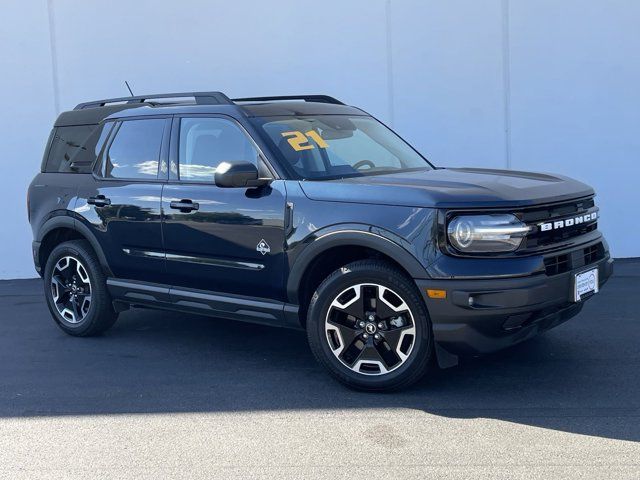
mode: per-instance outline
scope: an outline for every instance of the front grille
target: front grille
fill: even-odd
[[[520,249],[527,250],[535,250],[559,243],[568,239],[582,235],[597,229],[597,220],[574,224],[568,227],[554,228],[544,232],[540,226],[545,223],[553,223],[557,221],[585,214],[597,212],[593,198],[585,198],[568,202],[542,207],[535,207],[521,211],[518,215],[523,222],[532,227],[532,231],[528,236]]]
[[[604,258],[605,254],[602,242],[564,254],[551,256],[544,259],[545,271],[548,276],[557,275],[575,269],[590,265]]]

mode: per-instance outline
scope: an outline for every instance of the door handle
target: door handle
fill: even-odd
[[[88,204],[94,205],[97,207],[102,207],[107,206],[111,204],[111,200],[103,195],[96,195],[98,196],[90,197],[86,200]]]
[[[183,199],[179,201],[170,201],[170,208],[180,210],[180,212],[185,213],[191,212],[199,209],[199,204],[189,199]]]

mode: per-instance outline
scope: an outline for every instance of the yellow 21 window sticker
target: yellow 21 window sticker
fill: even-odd
[[[294,131],[284,132],[280,135],[284,137],[291,137],[286,140],[295,151],[299,151],[313,149],[313,145],[309,144],[309,139],[313,140],[319,148],[326,148],[329,146],[316,131],[311,130],[303,134],[301,131]]]

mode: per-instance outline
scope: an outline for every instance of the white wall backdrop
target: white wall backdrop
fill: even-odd
[[[26,219],[25,195],[28,184],[39,167],[46,138],[57,113],[85,100],[127,95],[123,82],[127,78],[137,94],[170,91],[221,90],[231,96],[306,93],[327,93],[369,111],[394,127],[437,165],[498,167],[564,173],[596,187],[602,227],[610,242],[615,257],[640,256],[640,243],[633,196],[640,168],[640,3],[635,0],[446,0],[327,0],[316,4],[292,0],[176,1],[4,0],[0,31],[0,88],[4,112],[0,117],[0,201],[3,207],[0,223],[0,279],[35,276],[30,257],[31,232]]]

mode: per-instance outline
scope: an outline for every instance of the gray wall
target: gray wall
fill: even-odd
[[[640,170],[640,27],[640,2],[633,0],[584,1],[574,0],[455,0],[451,1],[385,0],[326,0],[318,4],[288,0],[260,1],[138,1],[4,0],[0,33],[1,87],[5,114],[0,117],[1,202],[4,208],[0,229],[0,278],[34,276],[30,255],[31,233],[26,220],[25,191],[40,162],[47,134],[56,114],[82,101],[127,94],[122,82],[127,78],[137,93],[218,89],[232,96],[302,93],[327,93],[359,106],[389,123],[437,165],[502,167],[564,173],[590,183],[597,189],[603,228],[616,256],[640,256],[640,242],[632,235],[640,232],[633,224],[631,196]]]

